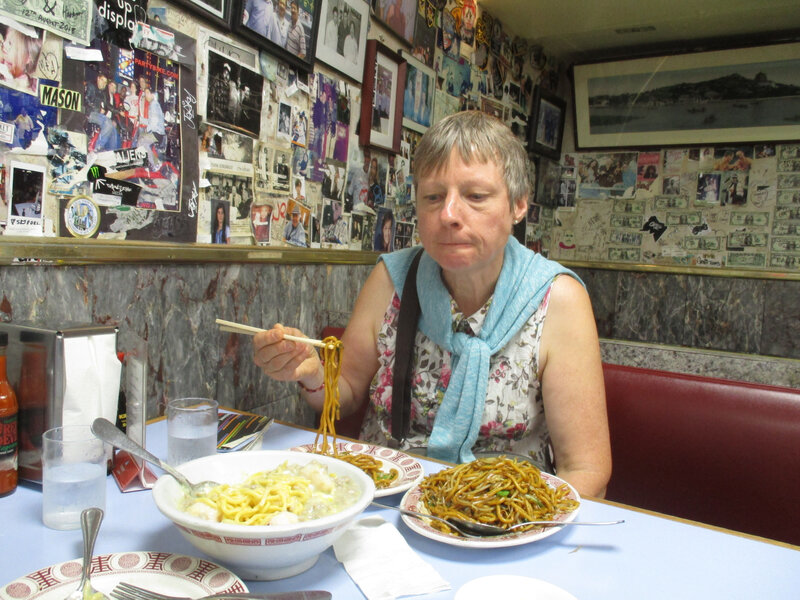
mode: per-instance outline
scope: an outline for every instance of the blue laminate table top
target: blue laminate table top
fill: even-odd
[[[487,575],[518,574],[548,581],[582,600],[661,599],[800,599],[800,548],[659,515],[607,501],[584,499],[578,519],[603,521],[625,519],[625,524],[607,527],[568,527],[551,536],[526,545],[495,549],[475,549],[450,546],[426,538],[409,529],[395,511],[370,507],[364,514],[377,514],[395,525],[413,549],[450,583],[453,589],[421,597],[429,600],[452,598],[459,587],[471,579]],[[81,530],[57,531],[46,528],[41,521],[41,492],[37,486],[22,483],[15,493],[0,500],[0,586],[43,567],[82,556]],[[156,508],[149,491],[121,493],[113,479],[109,476],[105,519],[96,543],[95,554],[129,551],[161,551],[197,556],[198,552]],[[311,569],[295,577],[271,582],[246,581],[252,592],[288,591],[302,589],[327,589],[335,599],[358,599],[364,597],[329,547]],[[264,435],[263,449],[286,449],[314,441],[314,431],[276,422]],[[162,420],[148,424],[146,446],[157,456],[166,457],[166,423]],[[445,468],[438,462],[420,459],[427,474]],[[403,494],[384,497],[382,503],[398,504]],[[786,519],[800,518],[800,510]]]

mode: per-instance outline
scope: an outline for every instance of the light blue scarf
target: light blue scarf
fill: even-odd
[[[505,250],[503,265],[486,318],[477,337],[453,332],[450,308],[450,295],[443,282],[439,265],[425,252],[421,258],[417,275],[417,288],[421,309],[421,314],[418,328],[438,345],[451,353],[451,377],[445,394],[436,416],[428,445],[427,456],[450,462],[468,462],[474,459],[472,448],[478,436],[482,420],[489,375],[490,357],[503,348],[537,309],[556,275],[568,274],[581,281],[576,275],[556,262],[551,261],[525,248],[514,237],[509,237]],[[398,251],[382,256],[397,291],[401,293],[406,274],[417,248]]]

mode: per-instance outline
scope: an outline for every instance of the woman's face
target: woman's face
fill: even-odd
[[[390,219],[386,219],[383,224],[382,231],[383,247],[387,250],[390,246],[391,237],[392,229],[392,223]]]
[[[377,159],[373,158],[370,164],[369,175],[370,180],[374,179],[377,180],[378,170],[378,164]]]
[[[446,273],[478,275],[483,274],[490,278],[498,276],[503,260],[503,252],[515,220],[524,217],[526,210],[526,199],[516,200],[513,213],[509,203],[507,186],[500,168],[495,162],[466,164],[455,149],[443,168],[420,179],[416,190],[419,237],[425,249]]]
[[[225,216],[224,212],[224,208],[220,205],[217,209],[216,214],[218,226],[224,224]]]

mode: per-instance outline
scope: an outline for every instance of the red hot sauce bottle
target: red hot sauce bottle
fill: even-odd
[[[8,334],[0,331],[0,497],[13,493],[17,489],[18,477],[18,456],[17,427],[18,405],[16,396],[7,378],[6,351],[8,340]]]

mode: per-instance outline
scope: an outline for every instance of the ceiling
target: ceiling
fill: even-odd
[[[481,7],[500,20],[506,31],[542,45],[546,51],[568,62],[585,62],[629,55],[630,51],[699,50],[723,41],[728,46],[752,43],[777,42],[800,37],[800,0],[478,0]]]

